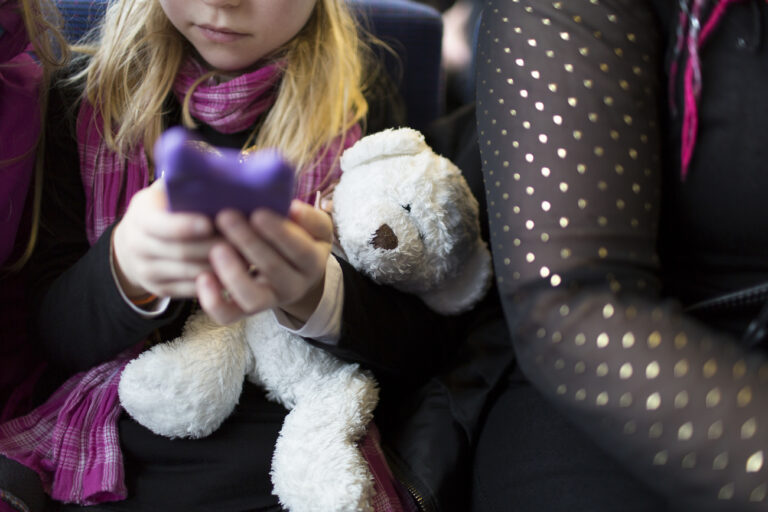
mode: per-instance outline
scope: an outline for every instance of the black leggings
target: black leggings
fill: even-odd
[[[654,493],[605,453],[551,405],[516,368],[503,386],[481,432],[474,462],[472,510],[478,512],[647,512],[664,512],[668,509],[663,499]]]

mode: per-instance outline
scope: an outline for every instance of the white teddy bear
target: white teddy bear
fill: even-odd
[[[372,511],[373,479],[355,443],[364,435],[378,400],[378,387],[372,375],[355,364],[346,363],[281,328],[269,310],[228,326],[215,325],[203,312],[192,315],[178,339],[152,347],[126,366],[119,385],[120,403],[136,421],[158,434],[170,437],[203,437],[216,430],[232,411],[239,399],[244,378],[265,388],[268,397],[289,409],[276,445],[272,463],[273,490],[284,507],[294,512]],[[491,259],[487,246],[480,236],[478,204],[457,167],[431,150],[420,132],[404,128],[367,135],[344,153],[341,159],[342,177],[333,194],[333,217],[343,258],[376,281],[418,295],[434,310],[448,315],[468,310],[487,293],[491,278]]]

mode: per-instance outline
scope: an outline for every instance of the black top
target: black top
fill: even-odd
[[[76,90],[60,88],[51,93],[47,138],[47,164],[40,237],[32,265],[39,305],[34,323],[44,352],[67,375],[103,362],[159,330],[162,340],[175,338],[194,303],[173,300],[167,312],[158,318],[146,319],[135,313],[120,296],[109,268],[109,228],[92,248],[85,238],[85,199],[79,171],[74,125],[79,98]],[[287,410],[267,400],[263,390],[245,381],[242,396],[234,413],[210,436],[200,440],[170,439],[155,435],[125,414],[119,419],[120,439],[124,457],[129,499],[99,506],[98,510],[200,510],[233,511],[270,509],[277,506],[269,478],[272,450]],[[377,285],[342,261],[345,296],[340,343],[334,347],[317,344],[346,359],[358,362],[373,370],[384,390],[394,395],[421,381],[443,362],[461,335],[460,318],[446,319],[432,312],[416,297]],[[248,132],[225,136],[204,125],[200,134],[216,145],[242,148]],[[168,116],[169,126],[178,116]]]
[[[768,50],[765,38],[766,2],[743,2],[730,6],[713,37],[701,51],[703,82],[696,153],[686,182],[680,182],[680,117],[670,112],[666,72],[677,20],[676,1],[580,0],[553,2],[488,0],[478,40],[478,124],[498,285],[522,369],[541,391],[606,449],[684,510],[764,506],[768,495],[768,477],[764,463],[768,418],[768,368],[763,350],[746,348],[739,340],[753,312],[719,318],[709,312],[697,321],[681,307],[723,293],[768,281],[768,215],[765,204],[768,178],[765,168],[768,105],[762,84],[768,83]],[[679,82],[675,102],[682,105]]]

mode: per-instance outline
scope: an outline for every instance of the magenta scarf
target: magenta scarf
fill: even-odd
[[[117,422],[121,411],[117,388],[122,370],[129,360],[137,354],[134,350],[116,359],[70,377],[45,403],[26,415],[0,425],[0,453],[34,470],[38,475],[46,493],[59,502],[89,505],[125,499],[127,492],[124,480],[123,462],[118,435]]]
[[[676,106],[674,101],[677,76],[679,71],[679,60],[685,48],[688,54],[683,71],[683,111],[680,160],[681,168],[681,179],[685,181],[693,157],[698,131],[698,102],[701,96],[702,80],[702,73],[700,63],[700,51],[723,17],[728,7],[744,0],[720,0],[715,6],[703,26],[701,18],[703,6],[703,0],[694,0],[693,4],[689,7],[687,3],[681,3],[678,25],[677,42],[674,48],[674,58],[670,68],[668,85],[670,102],[672,110],[676,112]]]
[[[3,32],[0,36],[0,142],[0,208],[0,267],[6,263],[13,249],[34,167],[35,147],[40,132],[39,87],[42,76],[42,69],[29,53],[31,49],[16,1],[0,2],[0,26]]]
[[[113,222],[124,213],[133,195],[149,184],[149,165],[143,145],[139,144],[128,155],[122,156],[107,147],[101,135],[103,122],[101,117],[87,101],[83,101],[77,118],[77,136],[82,179],[86,196],[86,233],[89,241],[92,245]],[[192,94],[189,105],[192,116],[222,133],[235,133],[253,126],[257,118],[273,104],[275,87],[281,76],[281,71],[277,65],[269,65],[218,85],[211,80],[199,84]],[[197,62],[189,58],[182,66],[173,85],[173,92],[181,103],[193,83],[206,72]]]
[[[24,52],[29,42],[24,22],[21,16],[17,0],[0,0],[0,65],[10,61],[15,57]]]
[[[43,71],[31,54],[31,49],[17,1],[0,0],[0,267],[12,262],[21,246],[27,241],[28,232],[20,228],[24,216],[29,214],[30,209],[26,202],[29,188],[34,172],[36,146],[40,132],[39,89]],[[27,342],[26,320],[28,315],[25,299],[28,287],[23,272],[10,276],[0,277],[0,323],[4,328],[0,343],[0,421],[28,411],[28,401],[39,374],[39,357]]]

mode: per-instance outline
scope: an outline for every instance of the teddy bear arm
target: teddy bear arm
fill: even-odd
[[[432,309],[443,314],[458,314],[469,310],[482,299],[490,287],[492,275],[492,267],[490,253],[485,242],[478,239],[475,249],[454,278],[448,279],[442,284],[426,293],[420,295],[423,301]]]

